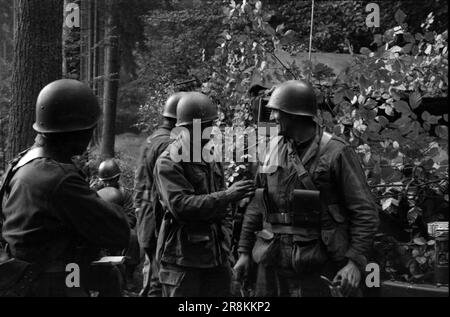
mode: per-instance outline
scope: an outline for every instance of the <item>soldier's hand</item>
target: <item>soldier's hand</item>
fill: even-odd
[[[241,253],[239,258],[234,267],[233,268],[235,275],[236,280],[241,281],[246,278],[248,274],[251,261],[250,255],[248,254]]]
[[[361,275],[359,269],[353,261],[349,260],[346,266],[343,267],[336,275],[333,282],[340,282],[340,288],[343,296],[349,296],[358,286],[360,281]]]
[[[250,180],[243,180],[235,183],[226,190],[228,198],[232,201],[236,201],[254,195],[255,189],[254,181]]]

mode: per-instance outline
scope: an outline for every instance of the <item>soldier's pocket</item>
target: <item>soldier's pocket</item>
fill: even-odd
[[[346,224],[346,218],[341,209],[338,205],[330,205],[328,210],[331,217],[331,226],[326,227],[321,229],[321,237],[323,242],[326,247],[328,253],[332,260],[339,261],[343,260],[349,244],[348,238],[349,240],[348,228]]]
[[[161,283],[161,284],[166,285],[170,287],[179,287],[181,284],[185,275],[185,272],[174,270],[175,269],[160,268],[159,275],[159,279]]]

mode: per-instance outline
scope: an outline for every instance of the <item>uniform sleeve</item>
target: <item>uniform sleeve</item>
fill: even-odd
[[[167,207],[176,219],[186,222],[197,221],[209,221],[214,219],[216,215],[216,211],[227,207],[229,201],[225,191],[221,191],[207,194],[196,195],[193,186],[185,176],[181,165],[173,162],[166,157],[160,157],[157,161],[155,168],[155,181],[160,198],[164,206]]]
[[[221,220],[221,229],[224,236],[224,240],[226,250],[231,250],[233,229],[233,212],[230,204],[227,205],[228,212],[227,216]],[[221,181],[221,190],[225,190],[226,188],[225,179],[222,165],[218,164],[218,168],[220,171],[222,183]]]
[[[131,229],[135,228],[137,220],[137,217],[134,209],[133,200],[132,194],[127,190],[124,190],[124,202],[123,206],[125,213],[127,216],[129,226]]]
[[[364,266],[366,262],[366,255],[372,245],[374,236],[377,231],[379,222],[378,215],[378,208],[368,186],[363,170],[356,154],[350,146],[346,146],[334,162],[334,171],[338,184],[338,188],[341,188],[341,195],[343,203],[346,208],[350,222],[350,245],[346,255],[347,258],[351,259],[359,265]]]
[[[262,197],[258,197],[254,196],[250,202],[244,215],[238,248],[238,252],[241,253],[250,254],[253,248],[256,239],[255,232],[262,230],[263,224],[263,215],[265,210],[265,206],[263,200],[262,202]],[[264,188],[263,177],[259,172],[256,177],[256,188]]]
[[[146,143],[141,149],[138,166],[135,173],[134,186],[133,192],[134,198],[134,209],[138,209],[142,206],[145,187],[146,177],[147,173],[146,166],[146,156],[147,148]]]
[[[96,246],[107,248],[124,248],[128,246],[130,235],[130,231],[126,216],[121,207],[117,205],[106,202],[99,197],[95,191],[91,190],[86,182],[79,176],[72,174],[62,180],[55,189],[52,196],[54,198],[55,204],[60,213],[61,217],[67,221],[81,237]]]

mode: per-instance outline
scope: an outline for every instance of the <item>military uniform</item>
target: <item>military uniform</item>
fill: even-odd
[[[181,143],[177,140],[169,146],[167,150],[157,160],[155,168],[155,181],[160,200],[166,210],[158,239],[157,257],[161,264],[159,277],[163,287],[163,296],[228,296],[230,292],[231,274],[229,261],[232,224],[228,198],[226,196],[223,171],[221,166],[217,163],[193,162],[174,162],[170,156],[170,151],[178,151]],[[228,210],[228,216],[223,219],[216,218],[216,212]]]
[[[81,279],[83,284],[84,264],[88,264],[92,259],[82,257],[80,251],[87,248],[124,248],[128,245],[129,237],[129,230],[126,218],[120,206],[111,204],[104,201],[90,188],[81,172],[72,164],[58,162],[50,158],[37,155],[16,170],[10,181],[6,186],[3,213],[5,217],[2,230],[3,238],[8,244],[8,251],[10,256],[28,262],[38,264],[44,271],[34,283],[28,296],[49,296],[86,295],[83,289],[67,288],[65,282],[66,275],[65,266],[69,263],[78,263],[81,267]],[[39,151],[36,147],[33,151]]]
[[[353,149],[343,140],[335,136],[331,137],[319,133],[308,150],[298,154],[292,140],[281,136],[272,139],[266,160],[257,175],[257,187],[263,189],[263,195],[256,195],[248,207],[245,216],[239,246],[239,252],[251,254],[257,240],[255,233],[264,229],[275,234],[258,241],[266,241],[271,254],[258,258],[259,265],[256,292],[256,296],[328,296],[329,292],[318,276],[321,274],[333,278],[339,269],[343,267],[349,259],[353,260],[363,273],[366,262],[366,255],[370,248],[378,225],[378,217],[377,208],[367,184],[359,161]],[[292,223],[299,211],[310,207],[296,203],[293,194],[294,190],[309,190],[313,187],[320,192],[320,206],[314,215],[306,215],[317,220],[306,223]],[[307,177],[313,183],[308,185]],[[254,257],[259,253],[253,252]]]
[[[170,138],[171,130],[168,126],[162,125],[149,137],[147,138],[146,142],[142,148],[138,167],[135,178],[134,199],[135,210],[137,217],[137,233],[140,246],[146,251],[144,267],[144,292],[148,292],[148,296],[157,297],[161,296],[161,287],[159,283],[158,270],[158,266],[155,260],[156,240],[157,235],[162,219],[161,210],[158,200],[155,199],[153,170],[157,159],[172,141]]]

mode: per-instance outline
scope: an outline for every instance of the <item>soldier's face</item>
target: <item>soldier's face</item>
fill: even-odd
[[[282,135],[293,138],[301,142],[309,140],[313,135],[315,131],[315,123],[308,117],[299,116],[290,114],[280,111],[273,109],[271,115],[271,119],[275,119],[279,126],[279,131],[280,135]]]
[[[292,133],[294,131],[295,121],[294,123],[292,119],[294,119],[290,115],[281,111],[274,109],[273,108],[271,115],[271,120],[275,120],[278,123],[279,127],[280,135],[291,136],[293,136]]]

